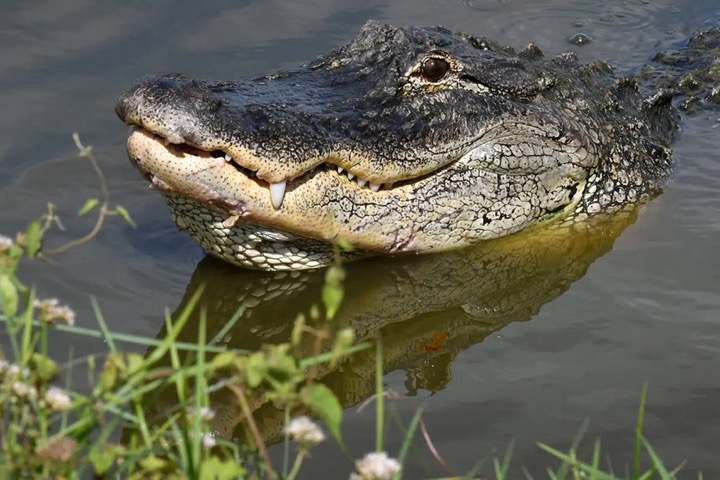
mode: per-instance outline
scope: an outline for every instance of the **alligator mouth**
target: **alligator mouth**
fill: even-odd
[[[380,195],[400,191],[403,187],[418,183],[452,164],[446,165],[435,171],[411,178],[382,182],[372,181],[364,178],[364,174],[350,168],[346,168],[340,164],[347,155],[342,153],[327,155],[323,162],[293,178],[278,182],[271,182],[260,178],[257,171],[243,165],[227,151],[220,149],[208,151],[185,142],[175,143],[162,135],[137,125],[132,125],[129,130],[128,151],[133,162],[153,186],[163,190],[168,190],[165,176],[158,172],[156,166],[158,157],[162,155],[181,161],[196,159],[204,164],[206,168],[218,168],[230,166],[244,178],[253,182],[255,186],[265,190],[269,203],[275,211],[281,210],[286,192],[322,174],[333,175],[342,181],[345,187],[356,188],[361,192],[372,193]],[[154,144],[150,152],[149,144]]]

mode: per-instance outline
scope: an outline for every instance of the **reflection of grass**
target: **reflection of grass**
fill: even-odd
[[[202,293],[198,290],[182,311],[173,317],[166,313],[166,334],[159,340],[111,332],[96,302],[92,301],[98,328],[75,327],[75,312],[55,299],[40,300],[18,277],[17,270],[22,259],[43,257],[83,244],[95,237],[107,215],[118,214],[133,224],[123,207],[110,208],[103,175],[89,149],[74,137],[82,156],[89,158],[101,181],[102,198],[86,201],[79,214],[96,210],[99,216],[90,234],[51,251],[41,244],[51,225],[60,223],[53,209],[14,238],[0,236],[0,317],[7,331],[8,345],[0,360],[0,473],[3,478],[87,478],[90,474],[100,478],[296,478],[301,472],[304,458],[326,435],[306,414],[319,419],[342,447],[342,407],[332,391],[314,380],[321,363],[332,367],[368,345],[356,344],[352,330],[337,328],[332,319],[343,298],[343,270],[338,264],[328,268],[321,303],[296,319],[290,341],[251,352],[228,349],[220,343],[240,317],[239,311],[214,338],[206,338],[206,317],[201,311],[196,343],[177,341]],[[407,427],[397,460],[384,454],[385,411],[382,343],[379,338],[375,343],[376,377],[376,435],[374,452],[357,461],[351,479],[402,478],[401,464],[406,460],[415,437],[421,435],[427,448],[442,467],[451,470],[435,447],[419,409]],[[630,475],[619,477],[600,468],[601,448],[597,441],[589,459],[583,461],[577,453],[578,442],[566,453],[543,444],[539,446],[562,464],[547,476],[552,479],[670,479],[676,476],[665,467],[642,434],[646,390],[643,390],[636,432],[635,458]],[[52,329],[72,334],[101,338],[108,346],[107,354],[73,358],[60,365],[47,354]],[[254,407],[269,401],[285,411],[285,454],[281,465],[273,465],[262,432],[253,417]],[[246,437],[236,441],[215,435],[221,422],[212,407],[214,394],[229,391],[241,410]],[[175,402],[159,415],[150,417],[144,403],[153,394],[170,391]],[[74,367],[82,367],[88,374],[87,386],[58,386],[59,377],[71,378]],[[507,479],[512,454],[510,449],[503,459],[492,462],[490,478]],[[124,344],[147,347],[145,356],[122,350]],[[301,354],[300,343],[315,345],[309,357]],[[474,471],[466,476],[449,478],[477,478]],[[297,446],[291,459],[291,441]]]

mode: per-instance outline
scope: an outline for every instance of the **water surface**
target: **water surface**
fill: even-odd
[[[349,274],[349,296],[343,315],[365,336],[380,329],[388,340],[386,386],[401,395],[393,407],[406,420],[422,404],[432,441],[456,474],[515,442],[515,463],[540,477],[548,459],[534,445],[539,440],[564,448],[587,418],[589,438],[599,437],[620,471],[629,458],[637,402],[642,383],[649,382],[646,434],[670,465],[687,460],[686,476],[703,469],[708,479],[720,474],[717,446],[720,442],[720,267],[720,180],[718,112],[705,112],[686,118],[675,145],[677,169],[665,192],[633,217],[589,232],[565,232],[566,237],[537,242],[519,240],[459,255],[398,261],[376,260],[352,265]],[[257,309],[227,340],[236,345],[282,339],[295,312],[313,301],[321,273],[287,278],[237,271],[202,259],[203,252],[174,228],[161,197],[150,190],[124,157],[125,129],[112,112],[116,95],[144,74],[180,71],[192,76],[219,79],[250,77],[302,63],[350,38],[368,18],[400,24],[443,24],[521,48],[532,40],[549,54],[576,48],[582,60],[608,59],[620,73],[630,73],[658,50],[674,47],[698,27],[718,19],[720,0],[629,0],[625,1],[497,0],[386,2],[374,1],[223,1],[178,5],[169,1],[100,3],[87,0],[6,2],[0,27],[0,232],[10,234],[44,211],[48,200],[57,204],[69,231],[54,233],[49,241],[58,243],[85,232],[92,220],[74,218],[84,199],[97,195],[97,183],[87,163],[77,157],[70,133],[78,131],[100,157],[114,200],[129,208],[139,225],[137,231],[113,220],[91,244],[56,258],[56,265],[27,264],[25,274],[43,295],[61,297],[77,310],[81,325],[93,325],[88,294],[96,296],[113,330],[155,337],[161,331],[163,306],[177,307],[191,282],[214,280],[216,296],[207,298],[222,312],[256,291]],[[349,457],[330,444],[322,447],[308,467],[306,478],[346,478],[353,460],[375,445],[372,411],[349,409],[345,426]],[[372,370],[371,359],[360,357],[341,372],[327,372],[326,379],[350,405],[371,393],[364,374]],[[408,478],[445,474],[418,441],[412,450]],[[58,356],[103,351],[103,344],[60,335],[53,345]],[[593,41],[578,48],[566,39],[581,32]],[[271,412],[262,411],[268,433],[278,426]],[[387,449],[397,453],[401,440],[392,429]],[[264,303],[268,291],[285,292]],[[447,274],[442,265],[464,265]],[[224,432],[233,433],[230,411]]]

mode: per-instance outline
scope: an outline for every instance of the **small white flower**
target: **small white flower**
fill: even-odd
[[[390,480],[396,474],[400,472],[401,466],[399,462],[393,458],[389,458],[386,452],[370,452],[363,459],[356,461],[356,467],[357,473],[350,474],[350,480]]]
[[[36,300],[35,299],[34,306],[40,310],[40,316],[43,321],[53,324],[58,321],[63,321],[70,326],[74,325],[76,313],[69,307],[60,304],[58,298],[48,298],[50,299]]]
[[[0,234],[0,252],[2,252],[10,249],[14,243],[14,240],[11,238],[2,234]]]
[[[59,305],[59,300],[56,298],[48,298],[46,299],[35,299],[34,304],[35,308],[41,308],[54,307]]]
[[[213,435],[208,433],[209,434],[201,434],[201,440],[205,448],[209,449],[213,447],[217,444],[216,440]]]
[[[304,445],[310,446],[315,445],[325,440],[325,435],[319,426],[307,417],[305,416],[300,416],[291,420],[291,421],[285,428],[285,433],[291,437],[294,440]]]
[[[199,409],[199,414],[202,421],[208,422],[212,421],[215,417],[215,411],[208,407],[203,407]]]
[[[7,375],[10,377],[14,377],[19,376],[21,370],[20,366],[19,366],[15,364],[10,364],[7,368]]]
[[[26,397],[33,398],[37,397],[37,392],[35,388],[31,385],[26,384],[22,382],[17,381],[13,383],[12,388],[16,396],[22,398]]]
[[[198,409],[191,408],[187,410],[187,416],[190,421],[196,415],[198,415],[201,421],[206,422],[210,422],[215,418],[216,414],[214,410],[208,407],[202,407]]]
[[[5,372],[8,378],[20,378],[27,379],[30,373],[28,367],[22,367],[16,364],[6,364],[6,368]]]
[[[54,410],[58,411],[65,410],[69,409],[72,405],[72,400],[70,396],[63,390],[59,388],[55,387],[50,387],[47,391],[45,395],[45,399],[49,406]]]

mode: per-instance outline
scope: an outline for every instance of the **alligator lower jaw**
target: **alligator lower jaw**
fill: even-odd
[[[365,220],[361,229],[348,220],[348,206],[374,204],[383,205],[401,205],[412,193],[412,184],[396,185],[389,189],[385,186],[377,192],[339,173],[336,167],[327,165],[318,168],[286,183],[282,207],[274,209],[270,185],[218,152],[207,152],[188,145],[172,145],[162,137],[142,128],[132,127],[127,143],[129,158],[151,183],[151,187],[162,192],[169,199],[180,199],[191,202],[196,212],[203,206],[218,214],[205,228],[212,229],[220,220],[224,228],[231,228],[238,224],[254,225],[266,232],[270,232],[295,238],[300,237],[323,244],[331,252],[333,244],[343,239],[359,249],[381,254],[389,254],[415,250],[415,243],[405,240],[399,245],[397,231],[403,225],[384,225]],[[181,229],[188,229],[188,209],[182,216],[183,220],[176,222]],[[170,206],[177,218],[178,208],[177,200],[172,200]],[[211,244],[200,241],[207,250],[214,252]]]

